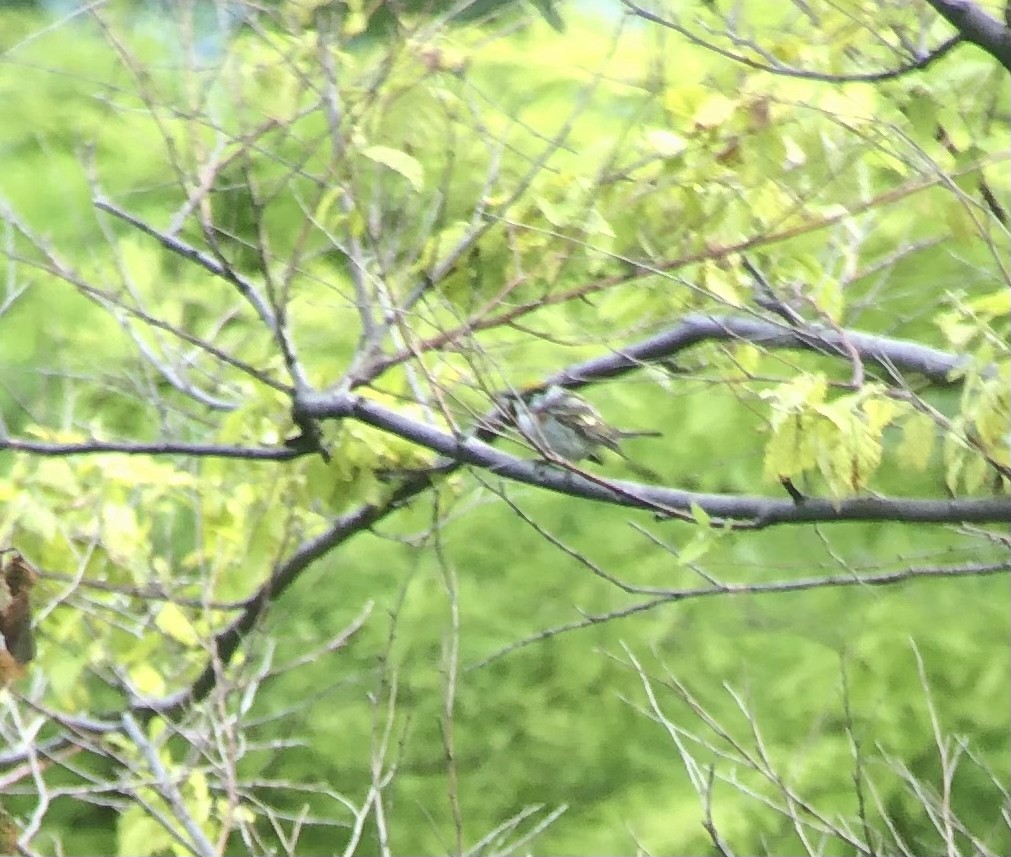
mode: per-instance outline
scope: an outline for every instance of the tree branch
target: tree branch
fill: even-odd
[[[314,450],[287,446],[275,447],[248,447],[231,445],[195,444],[168,442],[156,442],[150,443],[88,440],[76,443],[55,443],[0,437],[0,451],[7,450],[45,456],[59,457],[63,456],[116,453],[130,455],[182,455],[190,457],[209,457],[269,461],[287,461],[307,454]]]
[[[646,363],[668,358],[688,348],[706,341],[741,341],[776,349],[803,350],[850,359],[852,349],[865,361],[875,364],[885,370],[893,381],[900,381],[900,371],[921,373],[934,384],[952,384],[951,374],[969,364],[969,358],[909,341],[850,330],[839,331],[815,325],[804,327],[788,326],[754,317],[693,314],[667,330],[628,347],[568,368],[545,383],[573,387],[623,374]]]
[[[896,585],[909,580],[937,580],[967,577],[986,577],[1011,574],[1011,562],[994,563],[972,563],[955,566],[912,567],[900,570],[869,574],[854,573],[760,583],[720,583],[707,587],[673,590],[665,592],[634,604],[601,614],[585,614],[576,620],[542,630],[517,640],[489,654],[465,668],[465,672],[480,669],[503,657],[528,646],[559,635],[647,612],[675,602],[718,596],[783,594],[827,588],[841,588]]]
[[[721,47],[715,43],[701,38],[674,20],[657,15],[628,0],[622,0],[623,4],[632,15],[676,32],[692,44],[713,52],[724,58],[752,69],[782,76],[835,84],[856,82],[873,83],[891,80],[924,68],[944,56],[962,40],[961,34],[949,39],[933,50],[917,56],[912,60],[896,67],[873,72],[846,74],[833,74],[792,67],[773,62],[763,62]]]
[[[312,563],[343,543],[366,531],[387,515],[401,507],[406,500],[428,487],[430,480],[426,477],[408,480],[385,503],[364,505],[338,519],[322,534],[306,541],[286,560],[275,567],[269,577],[248,601],[240,615],[213,639],[212,655],[198,677],[186,688],[165,699],[139,701],[132,706],[134,713],[146,720],[153,716],[178,717],[190,706],[206,697],[218,682],[220,663],[228,663],[270,604],[284,593]]]
[[[990,16],[976,3],[969,0],[926,0],[936,11],[958,31],[962,39],[979,47],[996,59],[1006,70],[1011,71],[1011,29],[1002,22]]]
[[[545,462],[520,459],[497,450],[473,436],[458,438],[350,393],[296,393],[296,409],[311,419],[353,418],[432,450],[454,461],[480,467],[508,479],[569,496],[626,507],[686,513],[696,504],[712,517],[740,522],[740,528],[757,529],[774,525],[817,522],[882,521],[937,523],[996,523],[1011,520],[1011,497],[943,500],[888,497],[858,497],[845,499],[809,498],[799,504],[788,498],[697,493],[631,482],[585,477],[574,471],[558,469]]]
[[[278,324],[276,316],[270,305],[258,291],[253,283],[219,261],[171,234],[160,231],[140,218],[118,207],[103,197],[98,197],[94,199],[94,206],[127,223],[142,233],[154,238],[167,250],[183,258],[195,263],[200,267],[231,284],[254,310],[263,323],[273,335],[277,336]]]

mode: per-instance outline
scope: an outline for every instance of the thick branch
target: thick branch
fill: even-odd
[[[667,330],[627,347],[570,367],[544,382],[578,389],[592,382],[620,376],[651,362],[667,359],[706,341],[744,341],[772,349],[803,350],[850,359],[853,350],[863,361],[881,366],[893,381],[900,382],[902,372],[918,373],[935,384],[944,385],[960,382],[952,375],[969,363],[967,357],[909,341],[849,330],[838,331],[814,326],[800,328],[746,316],[712,316],[697,314],[688,316]],[[0,438],[0,448],[40,455],[55,456],[102,453],[173,455],[285,461],[316,450],[314,446],[254,447],[166,442],[152,443],[90,440],[77,443],[54,443],[15,438]]]
[[[307,567],[333,549],[368,529],[432,484],[426,475],[405,481],[387,501],[380,505],[366,504],[340,518],[323,534],[304,541],[289,558],[275,567],[269,577],[245,603],[239,616],[215,637],[211,644],[211,654],[204,668],[192,683],[173,695],[160,699],[136,699],[123,711],[106,712],[92,717],[65,715],[47,712],[67,733],[37,748],[38,752],[51,756],[74,741],[73,735],[104,734],[122,731],[124,716],[133,715],[145,722],[155,716],[178,718],[192,706],[206,698],[219,681],[221,666],[230,662],[242,642],[256,626],[270,604],[287,590]],[[0,754],[0,768],[17,764],[25,758],[25,749],[18,749]],[[364,613],[346,629],[342,636],[349,636],[357,632],[366,619]]]
[[[861,497],[839,500],[812,498],[798,504],[787,498],[698,493],[623,481],[593,479],[537,461],[523,460],[499,451],[474,437],[455,437],[429,425],[423,424],[354,394],[336,392],[325,394],[306,393],[297,396],[297,407],[308,419],[338,419],[351,417],[425,447],[455,461],[487,469],[507,479],[583,499],[646,510],[689,514],[694,503],[713,518],[745,522],[748,528],[760,528],[776,524],[855,521],[885,521],[933,523],[990,523],[1011,521],[1011,498],[963,499],[940,500],[903,498]]]
[[[936,384],[953,384],[952,373],[966,366],[969,358],[909,341],[850,330],[839,331],[811,325],[805,328],[791,327],[757,318],[744,316],[716,316],[693,314],[665,331],[626,348],[570,367],[547,382],[579,387],[579,382],[615,377],[643,364],[668,358],[704,341],[743,341],[771,348],[809,351],[850,359],[850,349],[854,349],[863,361],[873,363],[885,370],[894,381],[900,381],[900,372],[917,372]]]
[[[1002,22],[990,16],[976,3],[969,0],[927,0],[928,3],[958,31],[962,39],[978,46],[1000,62],[1006,70],[1011,71],[1011,29]]]
[[[135,704],[131,710],[145,719],[157,715],[174,718],[182,714],[189,706],[205,698],[218,682],[220,665],[229,662],[244,639],[253,629],[270,604],[284,593],[306,568],[336,547],[365,531],[402,505],[408,499],[428,487],[431,481],[427,478],[417,478],[402,485],[388,501],[380,505],[366,504],[336,520],[327,531],[305,542],[286,560],[275,567],[268,579],[247,602],[241,614],[213,639],[211,656],[199,676],[186,688],[170,697],[159,700],[146,700]]]
[[[550,307],[585,300],[596,294],[621,286],[633,285],[643,271],[653,274],[668,275],[697,263],[723,260],[764,247],[771,247],[800,236],[812,234],[849,220],[859,214],[893,204],[942,183],[941,178],[920,176],[901,185],[852,203],[837,212],[806,221],[798,226],[791,226],[717,246],[710,246],[640,268],[629,258],[629,270],[606,276],[568,288],[556,290],[519,302],[505,299],[512,289],[504,289],[473,311],[457,325],[377,360],[364,371],[350,379],[353,388],[362,387],[377,379],[385,372],[429,352],[463,347],[463,343],[479,332],[507,327],[521,319]],[[948,174],[944,179],[949,180],[978,170],[977,166],[968,166]],[[501,223],[516,229],[530,229],[521,222],[499,219]]]
[[[1011,499],[930,500],[893,498],[855,498],[835,504],[828,500],[808,499],[799,504],[787,499],[694,493],[655,486],[590,478],[537,461],[522,460],[500,452],[480,440],[491,440],[496,433],[480,427],[473,437],[455,437],[349,393],[301,393],[296,395],[297,416],[313,419],[354,418],[413,441],[446,457],[438,469],[447,472],[466,462],[511,479],[575,497],[651,511],[689,512],[694,502],[714,518],[746,522],[750,529],[785,523],[876,520],[932,522],[1001,522],[1011,519]],[[178,717],[191,705],[205,698],[218,682],[220,665],[229,662],[265,610],[316,560],[370,527],[431,486],[431,474],[423,473],[407,478],[383,504],[366,504],[336,521],[327,532],[304,543],[290,558],[276,566],[270,576],[243,607],[241,615],[214,638],[212,656],[199,676],[185,689],[163,700],[136,700],[129,709],[144,719],[154,716]],[[709,339],[757,341],[767,347],[793,348],[846,355],[838,332],[816,329],[799,330],[752,318],[694,315],[661,334],[617,352],[568,368],[552,381],[573,386],[620,375]],[[949,383],[949,373],[964,364],[964,358],[910,342],[845,331],[846,340],[868,361],[877,363],[893,374],[899,370],[918,372],[938,383]],[[235,457],[294,458],[296,450],[256,450],[209,446],[114,444],[88,449],[7,441],[7,447],[42,454],[71,454],[90,451],[201,454]],[[98,733],[119,730],[119,714],[96,718],[61,718],[67,729]]]
[[[346,393],[322,394],[301,393],[295,402],[302,415],[313,418],[355,418],[409,439],[447,457],[442,469],[448,472],[464,462],[483,467],[508,478],[580,498],[655,511],[661,507],[689,512],[694,502],[715,518],[749,520],[751,529],[783,523],[872,520],[935,522],[1001,522],[1011,519],[1011,498],[937,501],[878,498],[857,498],[834,504],[826,500],[806,500],[799,504],[787,500],[695,493],[625,482],[605,482],[551,467],[544,462],[521,460],[500,452],[475,438],[456,438],[424,424],[414,422],[369,401]],[[214,638],[211,656],[202,672],[187,688],[162,700],[135,700],[128,710],[145,720],[154,716],[177,717],[209,694],[218,682],[220,665],[228,663],[268,607],[316,560],[377,523],[431,486],[431,475],[423,473],[407,478],[383,504],[366,504],[337,520],[325,533],[304,543],[290,558],[276,566],[268,579],[244,605],[241,615]],[[591,370],[596,378],[614,376],[637,366],[629,357],[631,350],[602,359],[595,368],[585,363],[562,374],[572,379],[584,379]],[[96,718],[54,717],[72,733],[106,733],[120,730],[122,714],[110,713]],[[23,758],[22,750],[0,755],[0,765],[10,765]],[[45,752],[52,753],[70,741],[65,735],[46,746]],[[478,435],[488,438],[494,436],[486,429],[479,429]],[[625,360],[624,368],[606,361]]]

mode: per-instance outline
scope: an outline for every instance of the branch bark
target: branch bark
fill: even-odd
[[[663,517],[689,513],[696,504],[712,517],[737,522],[744,528],[757,529],[779,524],[856,521],[885,521],[935,523],[991,523],[1011,520],[1011,497],[943,500],[888,497],[858,497],[845,499],[809,498],[798,504],[788,498],[699,493],[624,481],[589,478],[575,471],[559,469],[543,461],[523,460],[495,449],[472,435],[455,437],[432,426],[418,422],[352,393],[298,393],[297,410],[308,419],[355,419],[429,449],[453,461],[483,468],[507,479],[582,499],[653,511]]]
[[[958,31],[962,39],[978,46],[997,60],[1006,70],[1011,71],[1011,29],[1002,22],[990,16],[976,3],[969,0],[926,0],[936,11]]]
[[[863,360],[884,369],[891,381],[901,381],[901,372],[919,373],[935,384],[947,385],[958,382],[951,375],[969,364],[967,357],[905,340],[876,335],[853,330],[836,330],[814,325],[802,328],[746,316],[724,316],[693,314],[667,330],[628,347],[568,368],[546,382],[577,388],[590,381],[616,377],[644,364],[668,358],[688,348],[706,341],[747,342],[774,349],[803,350],[849,359],[852,348]]]

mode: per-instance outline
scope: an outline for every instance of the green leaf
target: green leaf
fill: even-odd
[[[187,646],[195,646],[199,643],[200,639],[192,624],[179,607],[170,602],[165,604],[159,612],[155,622],[157,627],[170,637]]]
[[[737,279],[733,274],[721,269],[716,263],[705,263],[700,270],[700,285],[704,286],[712,295],[730,306],[739,307],[743,305],[742,297]]]
[[[170,848],[174,841],[166,829],[152,816],[148,814],[143,806],[135,804],[119,814],[117,822],[118,836],[118,852],[121,857],[146,857],[163,853]]]
[[[424,188],[424,169],[419,161],[405,152],[386,146],[376,145],[365,148],[362,152],[363,156],[394,171],[406,179],[418,193]]]
[[[146,540],[145,535],[140,526],[135,511],[131,506],[120,503],[108,503],[101,509],[102,537],[102,544],[112,560],[121,565],[129,565],[131,560],[137,555]]]
[[[731,118],[739,106],[739,102],[715,91],[704,99],[697,109],[693,117],[693,123],[697,128],[710,129],[722,126]]]
[[[200,770],[195,770],[190,775],[187,782],[187,806],[195,820],[204,825],[210,820],[213,803],[211,798],[206,774]]]
[[[690,509],[692,516],[696,523],[705,528],[709,528],[711,524],[711,518],[707,512],[696,502],[691,502]]]
[[[943,460],[945,467],[945,485],[953,494],[957,492],[960,477],[965,461],[965,444],[956,433],[962,429],[957,427],[957,421],[953,421],[953,431],[946,434],[942,449]]]
[[[797,476],[817,465],[817,440],[810,417],[797,414],[782,420],[766,447],[764,465],[764,471],[767,478],[774,481],[787,476]]]
[[[934,421],[928,416],[920,412],[913,412],[903,423],[903,435],[897,451],[900,462],[911,469],[922,473],[927,467],[935,444],[936,434]]]
[[[797,476],[816,466],[819,459],[818,437],[815,431],[816,414],[829,409],[822,406],[827,392],[827,380],[823,373],[802,374],[772,390],[762,391],[761,397],[771,402],[772,410],[770,421],[773,431],[765,451],[764,470],[766,477],[775,480],[788,476]]]
[[[161,675],[149,663],[141,663],[131,667],[129,672],[132,684],[142,695],[154,697],[163,695],[165,691],[165,682]]]
[[[35,475],[35,482],[40,485],[57,489],[66,494],[76,490],[77,480],[69,463],[62,459],[44,459],[36,464]]]
[[[842,284],[837,276],[824,274],[817,279],[812,289],[811,297],[817,307],[834,322],[840,322],[844,306]]]
[[[880,464],[882,452],[881,433],[872,432],[861,414],[853,410],[854,397],[844,397],[831,405],[819,406],[818,412],[827,418],[818,425],[818,459],[820,472],[827,482],[834,496],[839,497],[860,491]]]
[[[152,485],[164,488],[178,488],[191,486],[194,481],[192,474],[178,469],[168,461],[156,461],[153,457],[140,456],[110,455],[102,457],[101,464],[103,476],[110,481],[118,484],[130,486]]]
[[[698,531],[695,537],[691,540],[678,551],[677,558],[679,565],[686,566],[694,562],[707,553],[713,544],[713,540],[709,531]]]
[[[782,417],[804,410],[808,407],[824,402],[828,386],[826,376],[822,373],[802,374],[788,382],[780,385],[774,389],[762,392],[761,397],[772,402],[774,419],[777,414]]]
[[[1009,438],[1011,438],[1011,393],[1009,387],[1008,368],[1006,363],[997,376],[984,382],[980,391],[973,416],[976,433],[990,454],[1006,462],[1009,451]]]
[[[757,372],[761,361],[762,353],[756,346],[750,343],[742,343],[735,346],[732,351],[734,363],[741,373],[746,377],[751,377]]]
[[[989,465],[983,457],[979,455],[972,455],[966,462],[962,470],[962,479],[966,492],[971,493],[977,492],[984,484],[990,469]]]
[[[46,677],[49,683],[49,690],[60,704],[69,708],[73,707],[75,703],[79,704],[87,700],[87,694],[82,692],[85,686],[82,680],[82,675],[89,662],[88,655],[71,655],[61,652],[60,656],[47,662],[45,670]]]
[[[985,317],[991,318],[1011,315],[1011,290],[1005,288],[972,300],[968,302],[968,306],[976,313]]]
[[[862,408],[867,418],[867,425],[870,432],[879,439],[884,428],[890,424],[901,411],[899,404],[888,398],[875,398],[868,399],[863,403]]]

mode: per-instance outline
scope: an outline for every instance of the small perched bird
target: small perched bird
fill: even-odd
[[[525,402],[517,397],[511,400],[513,409],[512,417],[520,432],[534,444],[562,458],[575,462],[585,459],[601,464],[598,452],[603,446],[627,459],[619,444],[622,439],[634,437],[660,437],[661,432],[617,429],[606,423],[594,406],[578,395],[554,384],[543,392],[535,395]]]

